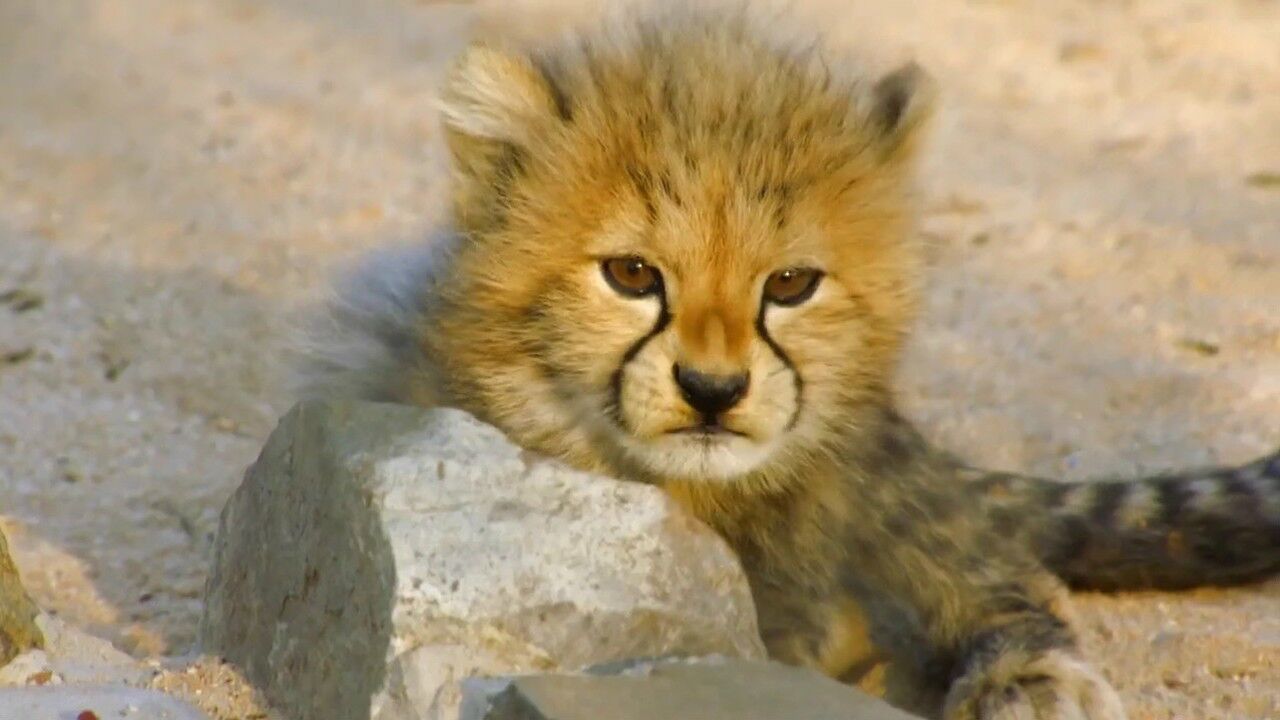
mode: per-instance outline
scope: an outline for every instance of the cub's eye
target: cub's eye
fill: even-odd
[[[808,300],[815,292],[823,276],[821,271],[809,268],[788,268],[769,275],[764,287],[764,295],[766,300],[780,305],[791,306],[798,305]]]
[[[662,285],[662,278],[658,270],[638,257],[610,258],[602,262],[602,273],[612,288],[624,296],[638,297],[650,294],[660,289]]]

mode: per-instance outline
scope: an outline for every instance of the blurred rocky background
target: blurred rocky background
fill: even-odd
[[[314,295],[335,266],[370,247],[420,238],[443,210],[444,159],[432,103],[449,58],[475,33],[546,33],[594,8],[571,0],[455,3],[414,0],[0,0],[0,524],[29,595],[77,642],[103,638],[148,672],[146,683],[188,698],[215,717],[251,717],[252,694],[227,667],[208,659],[173,664],[193,647],[219,512],[290,402],[280,391],[275,345],[292,307]],[[1280,443],[1280,20],[1280,4],[1266,0],[914,0],[894,3],[798,0],[794,7],[880,67],[915,56],[940,80],[943,103],[924,178],[933,285],[902,387],[910,411],[937,441],[987,466],[1082,478],[1248,458]],[[1079,622],[1089,646],[1138,718],[1273,718],[1280,709],[1280,583],[1240,590],[1079,598]],[[26,683],[56,682],[57,659],[28,657]]]

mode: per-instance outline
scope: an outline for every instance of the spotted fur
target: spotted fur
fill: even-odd
[[[542,47],[474,46],[461,57],[443,93],[443,116],[454,168],[451,222],[433,241],[434,254],[397,250],[357,273],[310,335],[301,392],[461,407],[500,427],[519,444],[586,469],[659,486],[733,545],[751,581],[764,637],[773,657],[880,690],[900,706],[954,720],[1015,718],[1116,720],[1125,716],[1111,687],[1081,659],[1062,608],[1063,582],[1112,588],[1256,579],[1277,569],[1276,457],[1235,471],[1194,478],[1072,485],[976,472],[932,448],[894,411],[893,374],[917,304],[921,252],[913,237],[912,167],[932,103],[928,78],[911,65],[872,81],[849,62],[755,9],[666,10],[618,20]],[[750,378],[746,393],[708,430],[679,386],[679,368]],[[807,301],[790,305],[764,299],[770,274],[795,266],[819,270],[821,281]],[[626,297],[601,272],[609,258],[641,258],[660,273],[660,286]]]

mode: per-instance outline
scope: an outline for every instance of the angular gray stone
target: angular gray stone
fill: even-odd
[[[459,720],[679,720],[694,718],[701,720],[920,720],[856,689],[809,670],[772,663],[719,658],[684,661],[661,661],[631,666],[617,674],[555,675],[531,675],[511,678],[477,679],[464,681],[464,699]]]
[[[471,675],[568,670],[634,656],[677,654],[764,657],[748,586],[733,552],[711,531],[692,519],[657,489],[580,473],[524,452],[492,428],[457,410],[425,410],[385,404],[305,402],[295,407],[282,421],[222,513],[201,629],[203,648],[238,665],[272,703],[291,717],[454,719],[461,694],[456,682]]]
[[[114,720],[121,717],[130,720],[208,720],[207,716],[184,702],[158,692],[116,685],[59,685],[35,687],[0,688],[0,720],[74,720],[87,710],[101,720]]]

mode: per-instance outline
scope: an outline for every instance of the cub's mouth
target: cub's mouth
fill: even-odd
[[[667,434],[710,440],[718,438],[736,437],[749,438],[747,433],[728,427],[715,420],[710,420],[693,425],[676,428],[668,431]]]

